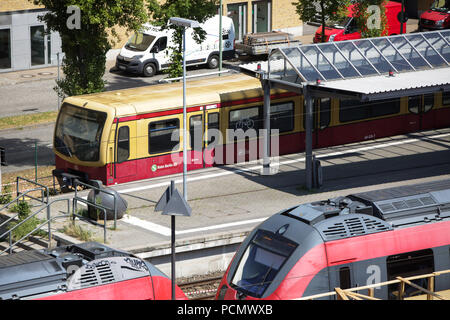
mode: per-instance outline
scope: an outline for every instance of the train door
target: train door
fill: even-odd
[[[331,144],[329,140],[330,135],[327,129],[329,127],[331,119],[331,98],[323,98],[321,99],[317,99],[315,104],[314,117],[314,136],[315,140],[313,146],[315,148],[320,148]]]
[[[204,124],[205,132],[204,138],[205,146],[203,154],[204,156],[204,167],[212,167],[215,163],[216,150],[215,147],[219,146],[223,143],[222,139],[222,135],[220,129],[220,116],[219,109],[210,109],[205,111],[205,126]]]
[[[136,131],[137,121],[130,121],[132,122],[119,123],[116,129],[116,136],[114,164],[115,169],[114,170],[115,175],[114,178],[120,180],[124,178],[128,179],[136,175],[136,160],[133,158],[136,153]]]
[[[395,277],[408,277],[428,274],[434,272],[434,258],[432,249],[427,249],[423,250],[410,252],[389,256],[386,261],[388,281],[397,279]],[[388,286],[388,299],[399,299],[399,292],[400,288],[399,284],[392,284]],[[405,285],[403,298],[424,294],[423,291],[417,289],[411,286]],[[428,287],[428,278],[424,277],[426,278],[413,280],[410,281],[421,287],[427,289]]]
[[[410,96],[408,99],[408,111],[410,112],[409,123],[409,131],[413,132],[415,131],[431,129],[434,127],[434,116],[433,112],[429,112],[434,108],[435,103],[434,100],[434,94],[429,94],[427,95],[422,95]]]
[[[350,262],[349,264],[345,264],[333,267],[330,267],[331,271],[330,272],[330,291],[332,291],[336,288],[346,289],[351,288],[356,286],[355,279],[353,271],[353,266]]]
[[[199,111],[197,112],[193,112],[188,114],[188,150],[189,150],[187,158],[188,158],[188,170],[198,169],[203,167],[203,159],[204,139],[203,139],[205,127],[204,118],[204,111]]]

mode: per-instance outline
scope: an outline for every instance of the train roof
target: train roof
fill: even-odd
[[[183,99],[182,82],[176,83],[160,84],[128,89],[112,91],[69,97],[65,99],[65,102],[79,106],[85,106],[85,104],[91,102],[105,106],[114,109],[117,117],[138,114],[142,114],[180,108],[183,104]],[[186,106],[203,106],[221,103],[232,100],[249,99],[262,96],[261,82],[253,77],[241,74],[236,74],[232,75],[225,75],[197,80],[191,80],[187,82]]]
[[[131,259],[138,259],[123,251],[113,249],[96,242],[87,242],[80,244],[66,246],[45,250],[24,251],[0,257],[0,300],[9,299],[17,299],[44,296],[83,288],[126,280],[161,273],[158,269],[148,264],[139,270],[133,270],[133,266],[137,263]],[[75,277],[74,271],[78,272]]]
[[[396,228],[407,227],[421,224],[437,222],[450,218],[450,180],[439,181],[359,193],[327,200],[299,205],[284,211],[278,214],[293,218],[313,227],[318,231],[325,242],[335,240],[392,230]]]

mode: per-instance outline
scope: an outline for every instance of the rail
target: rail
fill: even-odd
[[[41,190],[41,188],[35,188],[37,189],[32,189],[25,191],[27,192],[22,193],[8,203],[4,205],[4,206],[0,208],[0,212],[9,207],[9,205],[10,205],[15,202],[18,202],[21,197],[29,196],[26,194],[36,191]],[[16,214],[12,216],[8,219],[0,224],[0,228],[7,224],[8,223],[12,220],[16,218],[20,213],[16,213]],[[3,233],[1,236],[0,234],[0,238],[1,240],[4,235]]]
[[[435,292],[434,282],[435,284],[435,278],[441,275],[450,273],[450,270],[444,270],[427,274],[415,276],[407,277],[404,278],[399,276],[394,280],[353,288],[346,289],[336,288],[331,292],[313,295],[300,298],[293,300],[311,300],[335,296],[337,300],[382,300],[374,296],[374,289],[380,287],[390,285],[398,284],[399,288],[394,293],[398,300],[410,300],[414,299],[423,300],[420,298],[426,298],[426,300],[431,300],[435,299],[444,300],[449,300],[448,296],[443,296],[441,292]],[[418,290],[418,293],[423,293],[422,295],[418,295],[411,297],[405,297],[405,289],[408,285]],[[428,279],[428,287],[424,288],[412,282],[412,281],[421,279]],[[362,294],[356,291],[364,291],[367,290],[367,294]]]
[[[35,181],[31,180],[18,176],[16,179],[16,186],[17,202],[20,195],[24,194],[19,191],[20,180],[22,180],[34,185],[39,186],[33,190],[35,191],[38,190],[41,190],[42,200],[41,200],[30,195],[26,196],[30,198],[39,201],[43,203],[48,203],[49,201],[49,188],[45,185],[39,183]],[[46,201],[45,202],[44,197],[46,197]],[[26,193],[28,193],[29,189]]]
[[[59,218],[66,217],[70,216],[70,199],[59,199],[52,201],[45,206],[40,209],[20,222],[12,228],[0,235],[0,239],[7,235],[9,236],[9,247],[0,252],[2,254],[8,251],[11,255],[13,247],[17,245],[34,233],[39,230],[45,225],[48,224],[48,246],[50,249],[52,239],[51,224],[52,220]],[[47,210],[47,220],[43,222],[27,234],[18,240],[13,243],[12,236],[12,232],[19,227],[37,215],[45,209]],[[58,216],[52,218],[50,209],[51,205],[57,202],[61,202],[62,201],[67,201],[67,214]],[[8,221],[12,219],[11,217]]]

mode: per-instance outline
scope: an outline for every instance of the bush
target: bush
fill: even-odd
[[[36,228],[42,222],[38,218],[34,217],[30,218],[30,219],[23,223],[22,222],[29,217],[29,215],[31,212],[31,207],[29,203],[25,201],[20,201],[19,203],[14,205],[10,210],[10,211],[18,213],[18,221],[15,221],[8,224],[8,229],[11,229],[22,223],[21,225],[16,228],[12,231],[12,237],[15,242],[21,239],[26,235]],[[39,229],[36,233],[43,234]]]
[[[0,204],[3,205],[8,203],[12,201],[13,198],[11,192],[12,192],[12,188],[10,185],[6,185],[3,190],[3,192],[0,196]]]

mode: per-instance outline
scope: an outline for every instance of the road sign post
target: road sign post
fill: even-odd
[[[175,300],[175,285],[176,275],[175,270],[176,254],[175,241],[176,243],[175,230],[176,230],[175,221],[176,216],[191,216],[192,210],[185,199],[181,195],[175,187],[175,183],[172,179],[170,186],[164,193],[158,202],[155,208],[155,211],[162,211],[162,215],[171,215],[171,267],[172,289],[172,300]]]

